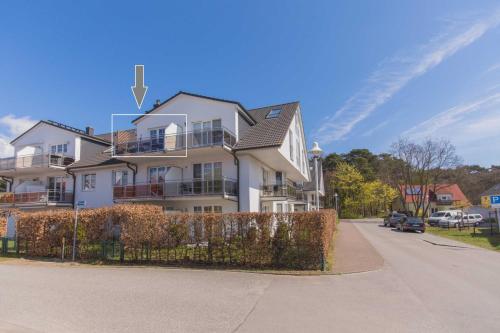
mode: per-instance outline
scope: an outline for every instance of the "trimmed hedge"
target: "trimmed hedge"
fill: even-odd
[[[244,267],[310,269],[319,269],[324,268],[335,226],[335,210],[325,210],[310,212],[278,213],[202,213],[198,214],[180,213],[164,213],[160,206],[148,205],[118,205],[109,208],[87,209],[79,211],[77,257],[84,260],[118,260],[134,262],[147,261],[153,263],[226,265]],[[18,214],[18,240],[21,251],[30,256],[61,256],[63,238],[65,243],[65,256],[70,257],[73,236],[74,212],[69,210],[55,210],[39,212]]]

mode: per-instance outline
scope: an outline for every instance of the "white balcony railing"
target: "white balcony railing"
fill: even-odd
[[[166,199],[175,197],[194,196],[212,195],[237,196],[238,192],[237,184],[236,180],[227,178],[207,180],[196,179],[182,180],[169,180],[159,183],[136,183],[135,185],[113,186],[113,195],[114,199],[135,199],[139,198],[148,199]]]
[[[136,140],[114,143],[114,149],[115,155],[128,155],[163,152],[170,151],[176,151],[194,148],[213,146],[226,146],[232,148],[236,143],[236,138],[234,134],[225,128],[214,129],[195,131],[191,131],[173,134],[168,134],[163,137],[153,137],[141,138]]]
[[[0,159],[0,170],[11,170],[29,168],[39,168],[55,166],[62,167],[66,166],[74,162],[74,158],[62,155],[56,154],[38,154],[34,155],[26,155],[14,157],[4,158]]]

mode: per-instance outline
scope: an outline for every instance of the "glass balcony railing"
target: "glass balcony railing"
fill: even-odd
[[[305,196],[300,188],[293,186],[289,184],[285,185],[274,184],[270,185],[261,185],[261,197],[284,197],[302,201],[305,200]]]
[[[140,198],[147,199],[165,199],[177,197],[192,196],[214,195],[237,196],[238,192],[237,184],[236,180],[227,178],[208,180],[195,179],[185,180],[169,180],[159,183],[136,183],[135,185],[113,186],[113,195],[114,199],[136,199]]]
[[[72,204],[73,200],[73,194],[69,192],[64,192],[57,190],[47,190],[43,191],[33,192],[13,193],[9,192],[5,193],[0,193],[0,205],[32,204],[49,204],[53,203],[55,204],[59,203]]]
[[[35,168],[56,166],[63,167],[68,165],[74,162],[74,158],[62,155],[54,154],[39,154],[35,155],[27,155],[14,157],[4,158],[0,159],[0,170],[11,170],[29,168]]]
[[[178,151],[195,148],[213,146],[226,146],[232,148],[236,143],[236,138],[234,134],[225,128],[205,130],[185,132],[174,134],[168,134],[163,137],[154,137],[140,138],[133,141],[119,142],[114,144],[114,151],[115,155],[128,155],[174,151]]]

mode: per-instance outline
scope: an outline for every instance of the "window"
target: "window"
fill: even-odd
[[[94,191],[96,186],[96,174],[84,174],[82,178],[82,191]]]
[[[283,173],[279,171],[276,171],[276,185],[282,185],[283,183]]]
[[[165,176],[169,169],[168,167],[150,167],[149,170],[149,182],[153,184],[162,183],[165,181]]]
[[[194,206],[194,213],[202,213],[202,207],[200,206]]]
[[[292,161],[294,160],[294,156],[293,141],[293,133],[291,129],[289,131],[289,144],[290,156],[290,160]]]
[[[164,148],[165,134],[165,130],[164,128],[160,128],[158,129],[152,129],[150,130],[151,148],[152,151],[157,151],[165,149]]]
[[[277,203],[276,205],[276,209],[277,213],[282,213],[283,211],[283,204],[281,203]]]
[[[124,186],[128,185],[128,171],[113,171],[112,177],[113,179],[113,186]]]
[[[56,145],[51,145],[50,148],[51,154],[58,154],[67,153],[68,148],[68,144],[60,144]]]
[[[213,209],[214,213],[222,213],[222,206],[213,206]]]
[[[274,109],[272,109],[266,116],[267,120],[268,119],[278,118],[282,110],[278,108]]]
[[[263,185],[267,185],[268,183],[269,178],[269,174],[267,170],[263,168],[262,169],[262,173],[263,179],[262,177]]]

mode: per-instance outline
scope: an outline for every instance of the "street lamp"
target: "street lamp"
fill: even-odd
[[[312,148],[309,152],[313,155],[315,172],[315,191],[316,195],[315,199],[316,203],[316,210],[319,210],[319,187],[318,166],[318,162],[317,162],[323,151],[319,146],[318,142],[314,142]]]
[[[335,192],[334,194],[335,200],[335,209],[338,214],[338,193]]]

